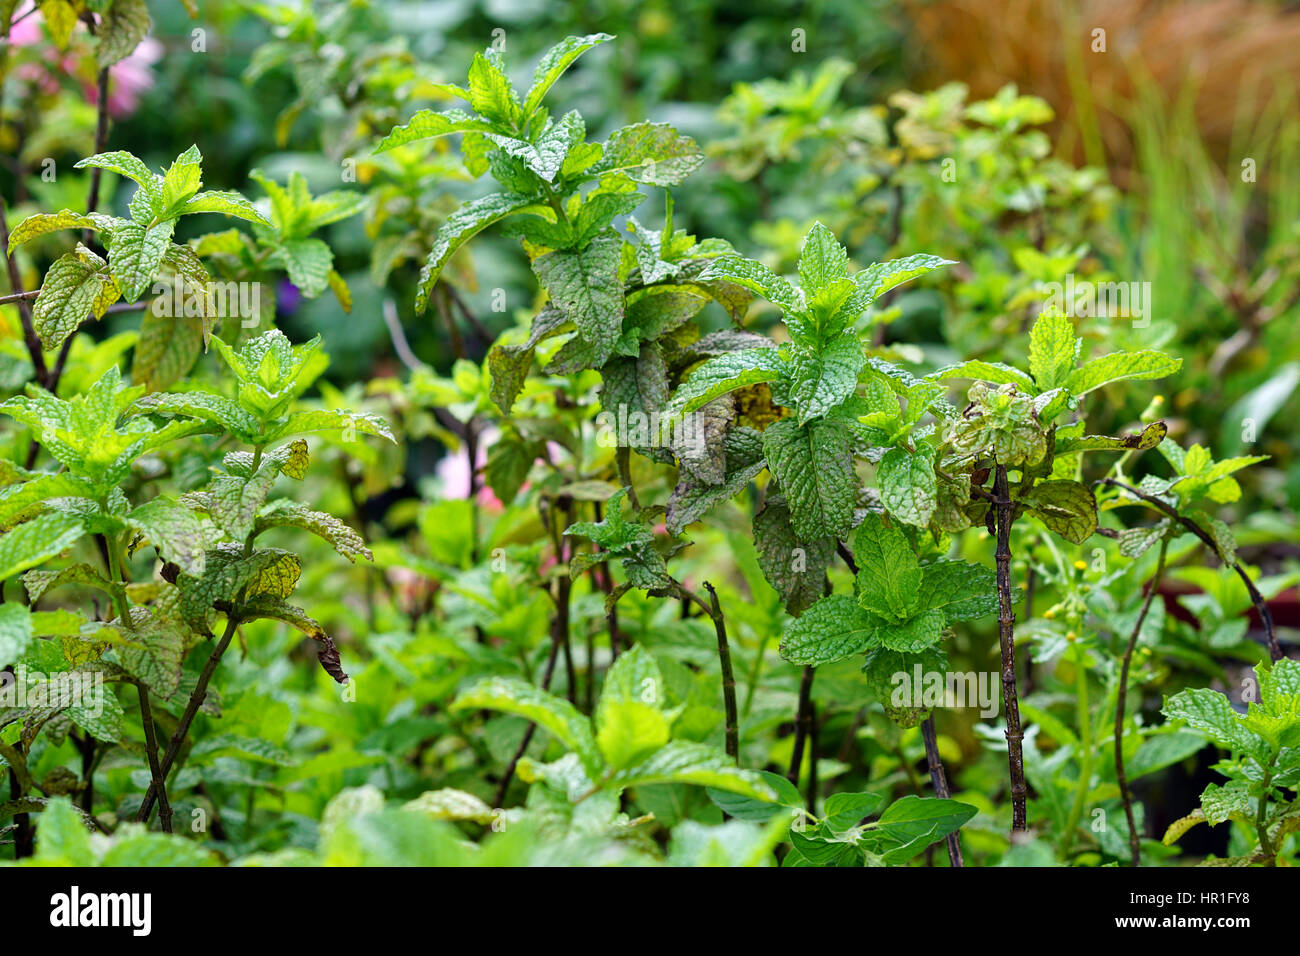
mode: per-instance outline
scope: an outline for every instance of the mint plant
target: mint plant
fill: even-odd
[[[334,641],[305,611],[287,602],[301,575],[301,560],[290,551],[258,546],[258,538],[271,528],[291,527],[322,536],[350,561],[370,553],[355,531],[337,519],[287,498],[268,500],[278,476],[302,480],[308,468],[308,443],[295,435],[343,428],[391,438],[384,423],[363,415],[293,409],[294,401],[325,367],[317,342],[295,347],[274,330],[235,350],[216,337],[212,340],[237,382],[233,397],[215,392],[148,393],[143,385],[126,386],[115,365],[84,395],[63,401],[36,385],[0,406],[0,411],[25,425],[64,470],[38,473],[16,468],[2,495],[4,521],[13,529],[3,538],[0,578],[26,571],[23,581],[32,605],[56,588],[71,585],[94,588],[110,601],[110,616],[66,610],[44,613],[8,605],[6,658],[37,671],[88,674],[136,686],[151,778],[137,817],[145,822],[157,801],[163,830],[172,832],[166,783],[217,667],[241,623],[262,618],[284,622],[318,642],[321,666],[339,683],[348,682]],[[166,453],[169,446],[204,433],[222,433],[237,443],[203,487],[178,497],[146,492],[134,503],[122,488],[141,469],[143,456]],[[105,720],[74,722],[92,740],[117,741],[123,733],[121,707],[113,703]],[[84,560],[45,568],[88,535],[100,543],[101,568]],[[8,711],[5,722],[23,720],[26,745],[60,709]],[[181,711],[174,734],[162,753],[152,713],[152,702]],[[200,671],[186,673],[189,652],[210,639],[216,644]],[[12,768],[26,764],[20,749],[4,754]],[[145,569],[135,556],[153,554]],[[224,618],[220,640],[213,632]]]
[[[1224,785],[1210,784],[1201,796],[1201,807],[1169,826],[1163,841],[1171,845],[1199,822],[1215,826],[1232,820],[1254,835],[1255,845],[1225,862],[1225,866],[1252,862],[1275,867],[1282,842],[1300,826],[1300,816],[1294,795],[1300,780],[1300,664],[1289,660],[1279,660],[1270,667],[1257,669],[1257,699],[1249,699],[1244,715],[1235,711],[1225,695],[1206,688],[1185,690],[1167,699],[1163,712],[1167,718],[1180,721],[1232,755],[1214,766],[1228,780]]]

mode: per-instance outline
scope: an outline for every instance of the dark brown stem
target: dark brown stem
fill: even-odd
[[[790,769],[786,777],[797,787],[805,746],[811,726],[811,692],[815,670],[814,666],[806,665],[803,670],[800,687],[798,706],[795,724],[795,737]],[[816,760],[815,752],[810,755],[812,761]]]
[[[205,697],[208,685],[214,673],[236,632],[239,622],[238,616],[232,613],[228,618],[226,627],[219,641],[206,662],[166,751],[160,766],[161,779],[165,781],[186,738],[189,728]],[[158,794],[152,781],[137,815],[137,822],[147,822]]]
[[[1178,522],[1202,541],[1215,556],[1219,554],[1218,547],[1211,535],[1193,521],[1159,498],[1146,493],[1114,478],[1104,478],[1099,483],[1123,489]],[[1273,619],[1267,603],[1239,562],[1234,562],[1231,566],[1245,586],[1255,609],[1264,627],[1270,658],[1273,662],[1283,659],[1284,655],[1277,638]]]
[[[1134,868],[1140,866],[1140,838],[1136,828],[1125,768],[1122,748],[1124,722],[1127,705],[1127,689],[1132,657],[1144,622],[1158,589],[1164,572],[1167,549],[1167,539],[1162,539],[1155,574],[1147,583],[1145,597],[1123,656],[1117,695],[1114,741],[1114,754],[1117,781],[1129,830],[1131,864]]]
[[[735,680],[724,618],[716,591],[712,584],[706,581],[704,585],[710,596],[710,613],[715,627],[722,678],[722,686],[725,715],[725,751],[735,762],[739,763],[739,735]]]
[[[88,814],[93,814],[94,794],[94,771],[97,748],[97,741],[88,732],[84,737],[72,736],[82,760],[82,787],[79,797],[79,803],[84,812]]]
[[[1023,738],[1018,705],[1015,663],[1014,632],[1015,613],[1013,609],[1010,576],[1010,533],[1014,503],[1010,500],[1006,466],[998,464],[995,470],[994,489],[997,542],[995,555],[997,587],[999,600],[999,638],[1002,666],[1001,674],[1006,715],[1009,771],[1011,784],[1013,832],[1027,830],[1026,798],[1027,790],[1024,774],[1022,742]]]
[[[146,750],[152,781],[152,786],[158,797],[160,823],[163,833],[172,834],[172,812],[166,791],[165,781],[159,764],[157,736],[152,714],[148,689],[142,682],[136,682],[142,721],[146,740]]]
[[[922,732],[927,758],[927,764],[935,794],[942,799],[949,799],[950,793],[945,772],[939,755],[936,732],[932,714],[922,723]],[[957,833],[951,833],[945,838],[951,867],[963,867],[964,863]]]
[[[34,832],[30,819],[30,813],[15,813],[13,818],[15,827],[14,838],[15,860],[30,857],[34,854]],[[25,797],[18,775],[12,765],[9,770],[9,779],[11,800],[16,803]]]

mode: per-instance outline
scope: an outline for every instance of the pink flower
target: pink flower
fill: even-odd
[[[109,98],[109,111],[112,116],[119,117],[129,114],[138,108],[142,93],[154,86],[155,78],[152,66],[161,59],[163,51],[162,43],[151,37],[145,37],[129,56],[110,67]],[[40,12],[25,17],[12,28],[9,41],[13,47],[36,46],[46,42]],[[45,65],[27,64],[16,71],[17,75],[38,85],[41,92],[51,95],[58,93],[59,87],[56,74]],[[68,75],[75,75],[79,59],[92,56],[87,46],[83,45],[57,60],[49,61],[57,65],[57,69]],[[95,82],[83,82],[83,89],[89,102],[98,106],[98,88]]]

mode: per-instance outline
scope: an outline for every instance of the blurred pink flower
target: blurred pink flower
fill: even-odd
[[[120,117],[131,113],[138,108],[141,95],[155,84],[155,75],[151,67],[162,58],[163,45],[152,37],[146,37],[131,54],[110,68],[109,115]],[[10,42],[13,47],[35,46],[46,41],[41,21],[41,13],[37,12],[22,19],[11,31]],[[20,77],[38,84],[41,91],[47,94],[56,94],[59,88],[55,72],[46,67],[28,63],[16,72]],[[71,53],[51,62],[57,64],[57,69],[69,75],[75,74],[79,53]],[[98,105],[98,89],[96,83],[82,83],[88,102]]]
[[[460,500],[469,496],[470,476],[468,455],[462,450],[444,456],[436,467],[435,472],[445,498],[449,500]],[[488,449],[500,439],[500,433],[497,429],[488,427],[479,434],[475,470],[480,473],[486,465]],[[478,490],[477,501],[479,505],[493,512],[504,511],[504,506],[488,486],[484,483]]]

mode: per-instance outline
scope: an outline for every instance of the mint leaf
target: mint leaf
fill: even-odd
[[[1075,544],[1081,544],[1096,530],[1098,522],[1096,500],[1091,490],[1079,482],[1064,480],[1054,480],[1037,483],[1024,498],[1024,502],[1029,508],[1030,512],[1040,519],[1049,529]]]
[[[895,525],[887,525],[879,514],[869,513],[855,533],[853,551],[859,569],[857,577],[857,601],[860,606],[888,621],[903,621],[913,616],[920,607],[920,591],[923,575],[915,554],[905,534]]]
[[[555,304],[577,327],[582,338],[604,358],[611,354],[622,329],[624,304],[623,291],[618,275],[622,239],[612,234],[603,234],[595,237],[585,249],[578,251],[554,251],[541,256],[533,261],[533,269]]]
[[[905,523],[918,527],[927,527],[938,505],[936,480],[931,452],[923,445],[920,450],[912,452],[900,447],[891,449],[885,453],[878,466],[877,476],[882,502],[889,513]]]
[[[1124,380],[1137,380],[1161,378],[1177,372],[1182,366],[1182,360],[1173,358],[1153,349],[1133,352],[1118,352],[1097,358],[1085,363],[1070,374],[1064,386],[1075,396],[1080,396],[1111,383]]]
[[[776,478],[789,505],[796,533],[802,538],[812,540],[828,536],[836,538],[844,536],[851,527],[857,487],[852,457],[852,433],[841,421],[823,418],[802,426],[789,419],[782,419],[768,426],[763,435],[763,446],[769,469]]]
[[[1078,356],[1081,340],[1077,337],[1071,320],[1063,314],[1044,311],[1038,318],[1030,331],[1029,350],[1029,370],[1040,393],[1064,384],[1073,369]]]

